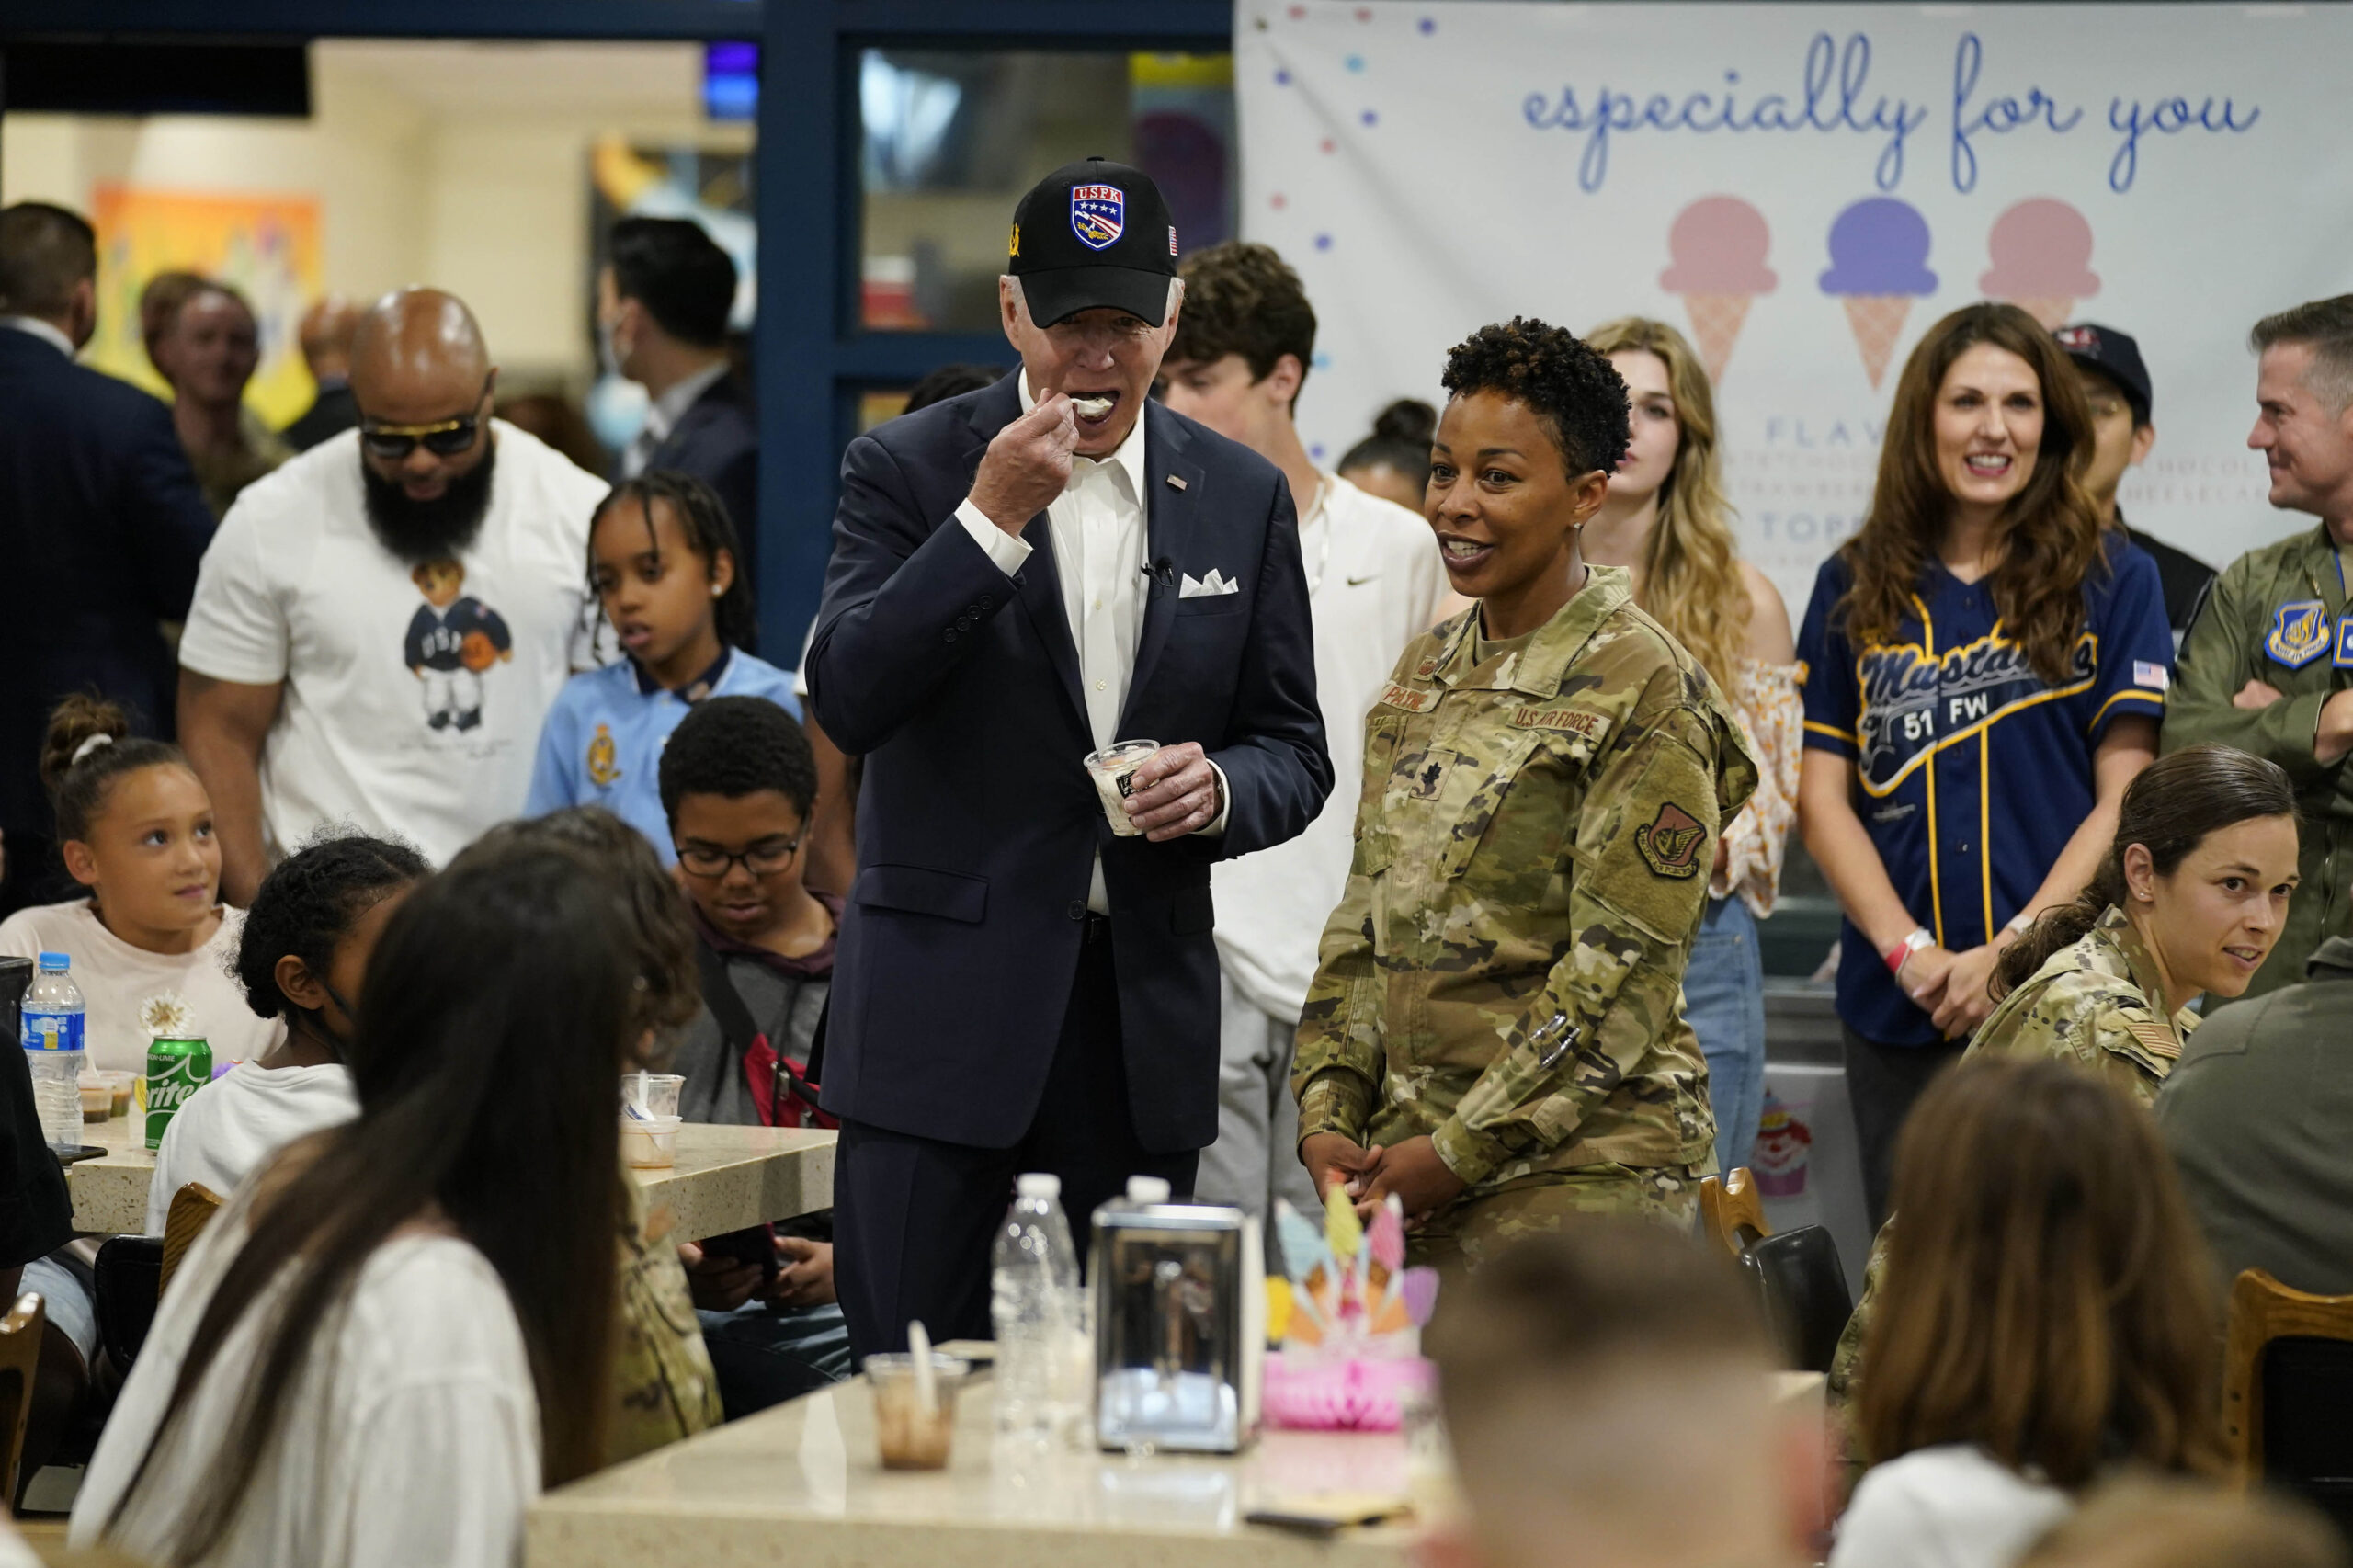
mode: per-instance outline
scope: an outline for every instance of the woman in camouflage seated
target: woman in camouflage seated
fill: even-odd
[[[2145,1108],[2153,1103],[2198,1017],[2188,1008],[2201,994],[2226,1000],[2244,994],[2279,937],[2297,881],[2298,835],[2292,784],[2278,765],[2229,747],[2201,744],[2165,756],[2137,776],[2123,796],[2114,843],[2092,882],[2073,903],[2047,910],[2002,952],[1989,987],[1998,1005],[1973,1036],[1963,1060],[1996,1053],[2059,1060],[2107,1077]],[[1861,1301],[1842,1336],[1830,1376],[1830,1403],[1843,1409],[1853,1398],[1893,1224],[1893,1216],[1873,1244]]]

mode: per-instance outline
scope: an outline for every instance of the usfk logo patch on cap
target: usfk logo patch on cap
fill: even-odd
[[[1119,187],[1103,184],[1077,185],[1071,189],[1071,222],[1075,236],[1091,250],[1102,251],[1117,242],[1124,232],[1125,193]]]

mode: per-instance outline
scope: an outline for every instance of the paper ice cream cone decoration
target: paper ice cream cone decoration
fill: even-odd
[[[2068,203],[2053,199],[2034,199],[2015,204],[1997,217],[1987,239],[1992,266],[1980,277],[1980,288],[1987,298],[2015,304],[2031,315],[2049,331],[2070,321],[2076,301],[2097,295],[2102,283],[2088,265],[2095,241],[2088,221]]]
[[[1677,216],[1669,233],[1670,264],[1660,275],[1660,287],[1683,297],[1698,348],[1712,382],[1722,381],[1755,297],[1778,287],[1778,276],[1765,263],[1770,233],[1762,213],[1746,201],[1732,196],[1712,196],[1689,204]]]
[[[1874,390],[1880,387],[1913,305],[1910,295],[1847,295],[1842,300],[1850,330],[1861,357],[1870,381]]]
[[[1822,290],[1841,300],[1867,375],[1874,391],[1881,386],[1915,299],[1936,291],[1938,276],[1926,266],[1931,238],[1924,217],[1907,204],[1893,198],[1871,198],[1850,204],[1835,220],[1827,240],[1833,265],[1819,277]]]

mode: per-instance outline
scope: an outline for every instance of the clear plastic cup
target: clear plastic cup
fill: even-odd
[[[111,1113],[112,1091],[103,1074],[96,1070],[85,1069],[78,1076],[78,1089],[84,1123],[105,1122]]]
[[[108,1083],[110,1093],[109,1116],[119,1118],[130,1115],[135,1087],[141,1075],[131,1072],[120,1070],[103,1070],[100,1075]]]
[[[1089,754],[1082,760],[1096,788],[1115,836],[1136,836],[1141,833],[1129,817],[1124,802],[1132,790],[1132,775],[1138,766],[1162,748],[1159,742],[1149,740],[1127,740]]]
[[[948,1467],[955,1421],[955,1398],[958,1386],[969,1371],[969,1362],[934,1351],[931,1359],[936,1401],[927,1412],[921,1403],[915,1358],[911,1353],[881,1353],[867,1356],[863,1365],[873,1398],[880,1461],[885,1470],[930,1471]]]
[[[676,1116],[639,1119],[624,1115],[620,1122],[621,1148],[624,1163],[632,1168],[665,1168],[674,1165],[680,1119]]]
[[[646,1119],[677,1118],[684,1076],[676,1074],[626,1074],[620,1079],[624,1108],[633,1105]]]

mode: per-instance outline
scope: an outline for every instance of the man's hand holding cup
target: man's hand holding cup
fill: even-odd
[[[1218,777],[1198,742],[1163,746],[1134,768],[1125,803],[1130,821],[1150,842],[1165,842],[1199,831],[1216,820],[1222,808]]]
[[[1030,519],[1062,495],[1071,477],[1078,429],[1069,398],[1058,392],[1039,402],[1029,413],[1001,429],[988,445],[969,493],[970,501],[1003,532],[1018,539]]]

